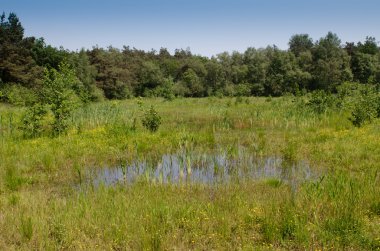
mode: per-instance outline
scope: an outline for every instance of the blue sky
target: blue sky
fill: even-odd
[[[164,47],[173,52],[175,48],[190,48],[193,53],[208,56],[225,51],[243,51],[248,47],[252,46],[256,48],[274,44],[283,49],[287,49],[287,44],[292,34],[307,33],[315,40],[326,35],[328,31],[336,32],[343,42],[350,41],[356,42],[364,40],[367,35],[373,36],[380,40],[380,0],[215,0],[96,0],[1,0],[0,11],[15,12],[21,20],[27,36],[44,37],[46,42],[54,46],[62,46],[68,49],[73,50],[95,46],[106,47],[110,45],[120,48],[124,45],[146,50]]]

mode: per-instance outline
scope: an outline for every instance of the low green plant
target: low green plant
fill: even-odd
[[[370,206],[370,211],[374,214],[378,216],[380,216],[380,200],[378,201],[372,202]]]
[[[297,210],[294,205],[290,202],[283,202],[279,205],[275,205],[272,209],[264,219],[261,225],[261,231],[264,242],[270,243],[277,242],[295,241],[302,242],[306,241],[305,237],[303,233],[305,231],[305,227],[302,223],[299,215],[296,214]]]
[[[235,99],[235,105],[237,105],[243,103],[243,97],[241,96],[237,96]]]
[[[14,167],[7,167],[5,171],[4,182],[6,186],[9,190],[14,191],[18,190],[20,186],[24,183],[24,181],[17,171]]]
[[[33,225],[31,217],[27,217],[23,216],[21,218],[21,226],[20,230],[21,232],[21,236],[25,239],[30,240],[32,238],[33,234]]]
[[[266,182],[266,184],[270,186],[271,187],[276,188],[280,187],[283,183],[283,181],[279,179],[271,178],[273,179],[268,179]]]
[[[59,245],[64,245],[65,239],[65,233],[66,235],[65,227],[60,219],[54,219],[49,225],[49,234],[52,239]]]
[[[156,132],[161,124],[161,116],[158,114],[153,105],[152,105],[145,113],[142,119],[142,123],[145,128],[152,132]]]
[[[9,198],[8,199],[10,205],[14,206],[18,204],[20,200],[20,197],[15,194],[11,194]]]
[[[285,146],[281,149],[283,165],[285,167],[290,167],[296,163],[297,159],[297,147],[296,143],[291,141],[287,141]]]

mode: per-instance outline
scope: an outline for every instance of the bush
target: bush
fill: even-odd
[[[7,102],[13,105],[20,106],[27,106],[33,104],[36,100],[37,99],[35,94],[33,90],[27,88],[20,85],[14,84],[12,84],[5,87],[4,92],[3,99]],[[1,94],[0,97],[1,99]]]
[[[22,124],[21,128],[24,132],[24,136],[28,138],[32,137],[36,137],[41,135],[43,131],[43,124],[44,116],[45,116],[47,112],[46,108],[42,105],[40,104],[36,104],[36,105],[29,107],[22,119]]]
[[[104,98],[104,93],[102,89],[96,87],[92,90],[90,98],[90,101],[95,102],[99,102],[104,101],[105,97]]]
[[[249,96],[251,95],[251,91],[250,86],[248,83],[242,83],[244,84],[240,84],[236,85],[235,89],[237,97],[238,96]]]
[[[320,91],[315,91],[311,94],[311,98],[308,103],[308,106],[315,112],[319,114],[322,114],[327,112],[327,110],[333,107],[335,103],[335,98],[330,94],[329,94],[322,90],[318,90]]]
[[[152,91],[154,97],[162,97],[166,99],[164,100],[171,101],[175,98],[173,87],[174,87],[174,83],[172,79],[170,78],[166,78],[168,79],[164,79],[162,85],[158,86],[154,89]]]
[[[361,101],[355,105],[354,109],[352,112],[350,120],[354,126],[359,127],[363,126],[364,124],[369,123],[374,119],[377,113],[377,111],[373,109],[371,109],[373,108],[367,104],[369,103],[365,101]]]
[[[59,66],[59,71],[52,69],[46,69],[45,73],[44,84],[41,93],[41,98],[40,102],[49,106],[52,112],[54,117],[53,128],[53,135],[59,135],[66,132],[68,129],[68,120],[73,112],[77,105],[80,101],[78,97],[73,91],[75,85],[78,85],[79,80],[76,78],[75,73],[66,63],[61,63]]]
[[[184,83],[180,82],[176,82],[173,86],[173,94],[178,97],[182,97],[189,96],[190,94],[190,90]]]
[[[353,124],[354,126],[359,127],[367,123],[370,123],[374,118],[378,117],[379,107],[379,97],[375,89],[371,87],[365,87],[365,88],[361,90],[360,95],[355,103],[352,111],[350,120]]]
[[[156,111],[152,105],[149,110],[146,111],[142,119],[142,123],[145,128],[152,132],[153,132],[157,131],[161,123],[161,118]]]

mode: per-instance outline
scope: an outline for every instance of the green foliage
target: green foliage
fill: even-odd
[[[142,123],[145,128],[152,132],[156,132],[161,124],[161,116],[159,115],[158,114],[153,106],[154,105],[152,105],[149,110],[146,111],[142,119]]]
[[[90,63],[89,57],[86,52],[82,49],[79,53],[70,55],[68,59],[72,68],[75,72],[75,76],[77,77],[80,82],[79,84],[75,85],[73,89],[82,102],[86,103],[92,101],[101,101],[104,95],[100,89],[96,87],[96,74],[97,72],[95,66]]]
[[[4,91],[4,95],[3,99],[7,102],[13,105],[18,106],[29,106],[36,102],[37,98],[34,90],[25,87],[20,85],[14,84],[9,84],[2,90]]]
[[[141,68],[134,60],[133,64],[128,64],[130,58],[127,59],[124,55],[128,55],[129,51],[123,51],[123,54],[117,49],[110,47],[106,50],[101,48],[96,47],[88,53],[88,58],[90,65],[86,62],[86,55],[79,55],[78,64],[82,64],[80,69],[78,69],[79,79],[82,80],[84,85],[91,90],[92,86],[92,74],[95,74],[95,80],[96,86],[102,90],[106,98],[111,99],[122,99],[126,98],[133,82],[137,82],[137,71]],[[134,73],[132,73],[130,68],[125,65],[132,65]]]
[[[151,90],[158,87],[159,86],[163,83],[163,75],[159,67],[155,62],[148,61],[143,63],[139,73],[139,78],[140,86],[138,87],[137,94],[139,95],[143,95],[146,90],[147,89]]]
[[[305,82],[308,76],[308,74],[302,71],[299,66],[294,55],[280,50],[276,46],[272,49],[268,49],[268,56],[270,60],[267,70],[266,78],[264,83],[265,91],[268,95],[280,96],[286,93],[290,93],[295,94],[299,89],[301,84]]]
[[[376,80],[377,68],[375,68],[379,65],[378,58],[374,55],[357,52],[352,56],[351,63],[351,68],[353,73],[354,79],[354,80],[364,84],[369,83],[373,84]]]
[[[78,98],[73,90],[74,89],[81,85],[81,82],[76,78],[75,73],[69,66],[66,62],[59,64],[59,71],[52,69],[45,69],[45,75],[44,84],[41,93],[41,99],[42,103],[47,104],[50,108],[52,112],[54,117],[53,128],[53,135],[59,135],[66,132],[68,128],[68,120],[79,102]]]
[[[294,53],[297,57],[298,56],[302,53],[311,50],[313,46],[313,42],[312,38],[310,38],[308,34],[296,34],[291,37],[289,43],[289,47],[290,51]]]
[[[121,50],[111,46],[106,49],[95,47],[91,50],[81,50],[77,52],[71,52],[62,48],[55,48],[46,44],[43,38],[24,37],[24,29],[15,13],[10,13],[7,21],[3,14],[0,25],[0,80],[8,85],[18,85],[28,88],[24,90],[18,87],[11,92],[8,101],[18,105],[29,105],[34,103],[27,91],[40,89],[43,81],[43,67],[60,71],[60,65],[68,61],[73,68],[77,83],[69,87],[82,102],[102,101],[103,97],[110,99],[125,99],[133,96],[162,97],[170,101],[176,96],[185,97],[224,96],[281,96],[289,93],[297,95],[302,90],[322,90],[333,93],[343,82],[353,80],[363,83],[380,84],[380,54],[375,38],[367,36],[364,43],[347,43],[343,49],[339,37],[331,32],[315,42],[306,34],[297,34],[290,37],[289,50],[281,50],[275,46],[269,46],[263,49],[248,48],[244,53],[234,52],[230,53],[226,52],[218,54],[210,59],[205,57],[193,55],[189,50],[176,50],[173,56],[164,47],[159,51],[144,51],[133,48],[125,47]],[[54,126],[65,128],[62,123]]]
[[[378,44],[375,38],[370,36],[367,36],[365,40],[364,44],[360,42],[359,42],[357,46],[359,51],[362,53],[373,55],[377,54],[379,51]]]
[[[320,114],[326,113],[327,111],[335,105],[335,99],[332,94],[329,94],[322,90],[318,90],[320,91],[315,91],[311,94],[311,98],[307,104],[315,113]]]
[[[345,81],[350,81],[352,78],[352,73],[350,67],[350,59],[348,54],[340,48],[341,41],[335,33],[329,32],[326,36],[320,39],[315,46],[315,48],[313,51],[313,71],[312,69],[313,77],[312,84],[315,89],[319,89],[327,91],[335,91],[337,85]]]
[[[33,87],[38,84],[42,71],[41,67],[37,66],[32,57],[32,53],[31,49],[34,43],[34,38],[24,38],[24,30],[19,19],[15,13],[10,13],[6,22],[5,14],[3,13],[0,24],[0,79],[5,83],[18,83],[24,86]]]
[[[185,86],[189,89],[190,93],[191,96],[200,97],[204,95],[204,90],[205,92],[204,86],[203,86],[200,78],[196,72],[193,69],[189,68],[183,73],[182,77],[182,81],[184,85]]]
[[[23,131],[25,137],[29,138],[30,136],[31,138],[40,136],[43,132],[44,128],[44,118],[47,113],[47,110],[45,106],[39,103],[36,103],[36,104],[28,108],[22,119],[22,125],[21,127]]]
[[[34,60],[38,66],[57,69],[59,68],[59,64],[65,60],[69,55],[68,51],[61,47],[58,49],[50,45],[46,44],[43,38],[38,38],[40,39],[35,39],[35,40],[31,49],[32,55],[32,56]]]
[[[365,124],[368,123],[372,122],[378,115],[379,107],[380,106],[379,101],[379,95],[376,90],[372,87],[367,87],[362,89],[354,105],[350,120],[353,124],[354,126],[359,127],[360,127]]]
[[[248,83],[244,83],[236,85],[235,89],[236,91],[236,96],[244,96],[246,97],[251,95],[251,91],[250,86]]]

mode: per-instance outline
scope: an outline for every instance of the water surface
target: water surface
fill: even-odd
[[[92,169],[87,172],[93,185],[98,186],[101,184],[108,186],[119,184],[131,184],[140,179],[144,179],[149,182],[166,184],[171,183],[177,184],[184,183],[214,184],[244,181],[251,180],[277,179],[283,182],[294,184],[307,180],[317,178],[319,175],[311,170],[307,161],[299,161],[292,163],[287,163],[280,157],[273,156],[264,158],[257,158],[250,156],[238,156],[232,157],[225,154],[208,155],[204,154],[190,154],[182,153],[180,154],[169,154],[163,155],[161,159],[155,162],[144,160],[136,161],[132,163],[123,163],[118,166]]]

